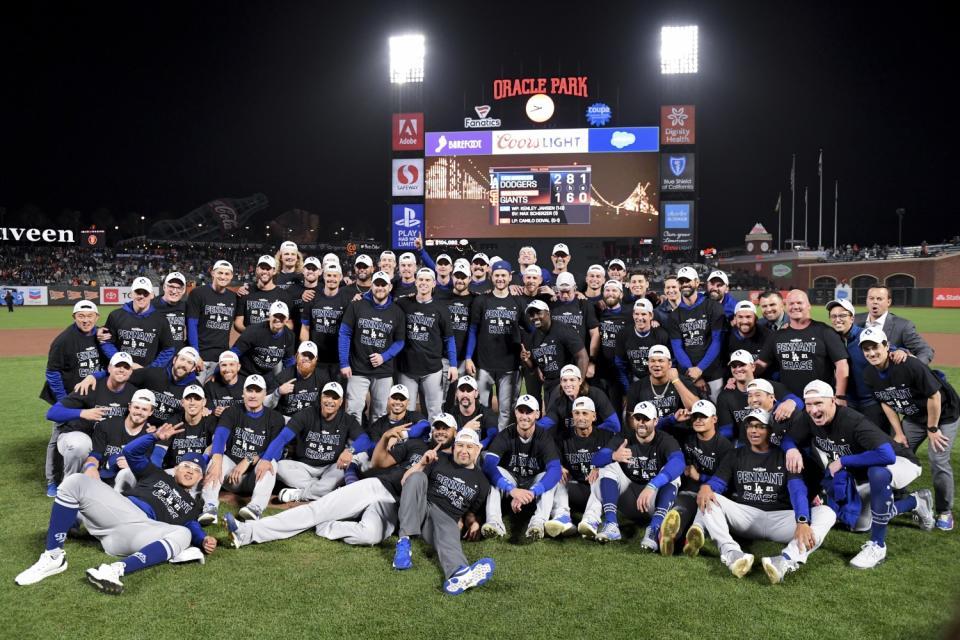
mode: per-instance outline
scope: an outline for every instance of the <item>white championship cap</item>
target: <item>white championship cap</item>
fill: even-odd
[[[456,382],[456,386],[458,389],[463,386],[467,386],[474,390],[478,390],[478,384],[476,380],[473,376],[467,375],[463,375],[458,378]]]
[[[592,264],[587,268],[587,273],[598,273],[605,276],[606,271],[602,265],[598,264]]]
[[[202,360],[200,355],[197,350],[190,346],[185,346],[178,351],[177,355],[190,358],[196,363]]]
[[[131,285],[131,291],[147,291],[150,295],[154,291],[152,283],[148,278],[140,276],[134,279]]]
[[[285,241],[280,245],[279,250],[281,252],[287,251],[291,251],[298,252],[298,247],[296,243],[292,241]]]
[[[653,314],[653,306],[649,299],[643,297],[637,299],[634,303],[634,310],[638,309]]]
[[[535,309],[539,311],[549,311],[549,307],[545,301],[538,299],[533,299],[527,304],[526,310]]]
[[[735,307],[735,313],[738,313],[742,311],[748,311],[756,315],[756,307],[753,302],[748,300],[744,300],[737,303]]]
[[[595,402],[588,396],[580,396],[574,401],[572,406],[572,410],[583,410],[587,411],[596,412]]]
[[[471,276],[470,263],[466,260],[461,258],[456,260],[453,267],[452,274],[462,274],[467,276]]]
[[[343,397],[344,394],[342,386],[336,381],[332,381],[325,384],[321,391],[321,394],[325,394],[334,395],[338,397],[338,398]]]
[[[228,270],[232,273],[234,270],[233,266],[229,261],[225,260],[217,260],[213,266],[213,270],[224,269]]]
[[[480,252],[475,254],[471,260],[471,263],[477,262],[481,262],[489,265],[490,261],[488,257],[485,253]]]
[[[272,269],[276,269],[276,263],[275,258],[269,255],[265,254],[260,256],[257,262],[257,266],[265,265]]]
[[[770,395],[774,395],[774,389],[770,381],[762,378],[756,378],[748,383],[746,387],[747,392],[754,390],[762,391]]]
[[[391,280],[390,276],[384,271],[379,271],[374,274],[372,278],[372,282],[382,281],[386,284],[390,284]]]
[[[847,299],[836,299],[827,303],[825,307],[828,313],[835,307],[839,306],[848,311],[851,315],[855,315],[855,309],[852,303]]]
[[[480,441],[479,434],[474,430],[470,428],[466,428],[459,431],[455,437],[455,443],[466,444],[480,446]]]
[[[195,384],[191,384],[185,388],[182,394],[182,398],[186,398],[191,395],[200,397],[201,399],[205,399],[206,397],[204,389],[199,385]]]
[[[91,312],[98,313],[98,309],[95,303],[88,300],[81,300],[76,303],[73,307],[72,315],[80,312]]]
[[[564,366],[561,370],[560,375],[561,378],[571,376],[581,379],[583,378],[581,370],[577,366],[572,364],[569,364]]]
[[[680,269],[677,273],[677,279],[699,280],[699,275],[695,268],[689,266],[685,266]]]
[[[820,380],[813,380],[804,387],[803,395],[804,400],[811,398],[833,398],[835,394],[832,386],[825,382]]]
[[[869,328],[866,328],[860,332],[858,344],[862,344],[868,342],[879,344],[884,342],[888,342],[888,338],[883,330],[877,327],[873,327]]]
[[[516,404],[516,407],[520,407],[522,406],[530,409],[534,411],[539,411],[540,408],[539,403],[536,398],[528,394],[524,394],[519,397]]]
[[[254,374],[247,377],[244,382],[243,388],[245,390],[252,387],[256,387],[264,390],[268,389],[266,383],[263,377],[257,374]]]
[[[225,350],[219,355],[218,359],[218,363],[230,362],[234,362],[239,363],[239,359],[238,355],[234,352],[230,350]]]
[[[715,279],[719,279],[725,284],[729,286],[729,281],[728,277],[726,273],[720,270],[715,270],[710,273],[707,279],[708,282]]]
[[[706,417],[711,417],[716,416],[716,407],[710,400],[701,399],[694,403],[690,410],[690,415],[702,415]]]
[[[280,315],[285,318],[289,318],[289,309],[285,302],[278,300],[272,303],[269,310],[269,316]]]
[[[406,386],[402,384],[396,384],[391,387],[389,391],[389,396],[400,395],[404,397],[405,399],[409,399],[409,392]]]
[[[560,254],[569,256],[570,252],[568,246],[564,243],[558,243],[554,245],[552,250],[551,255],[560,255]]]
[[[314,269],[321,270],[322,268],[322,262],[317,258],[312,256],[304,259],[304,268],[310,267]]]
[[[556,285],[558,289],[572,289],[576,287],[576,280],[572,273],[568,272],[561,272],[556,279]]]
[[[765,425],[770,425],[770,413],[760,408],[754,408],[743,419],[744,423],[751,420],[755,420]]]
[[[119,364],[123,363],[132,368],[133,364],[133,360],[129,353],[122,351],[117,351],[110,359],[109,366],[115,366]]]
[[[612,259],[608,264],[608,269],[613,269],[611,268],[618,267],[624,270],[626,269],[625,264],[622,259]]]
[[[534,264],[527,266],[522,275],[529,275],[542,278],[542,269],[537,265]]]
[[[434,417],[431,421],[431,425],[435,428],[439,426],[454,429],[458,427],[455,419],[450,413],[441,412]]]
[[[373,260],[369,255],[365,254],[359,254],[355,259],[354,266],[359,266],[364,265],[368,267],[373,267]]]
[[[308,340],[301,342],[297,350],[297,353],[310,353],[316,358],[318,354],[318,347],[315,342]]]
[[[667,347],[663,345],[653,345],[648,351],[647,356],[648,360],[654,357],[663,357],[668,359],[672,359],[672,355]]]
[[[640,415],[647,419],[656,419],[659,415],[657,408],[650,402],[644,401],[636,404],[632,411],[632,415],[635,416]]]
[[[740,349],[732,353],[728,361],[728,365],[735,362],[745,364],[753,364],[755,361],[753,356],[750,352],[743,349]]]
[[[181,284],[186,285],[186,277],[180,272],[175,271],[166,275],[163,281],[164,285],[172,281],[179,281]]]
[[[141,402],[156,407],[157,405],[156,395],[151,391],[147,389],[140,389],[135,392],[131,398],[131,402]]]

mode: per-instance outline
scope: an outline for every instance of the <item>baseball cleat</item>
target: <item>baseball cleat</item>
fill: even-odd
[[[218,505],[209,503],[205,505],[202,513],[197,519],[198,523],[202,526],[212,525],[217,523],[218,513]]]
[[[752,568],[755,559],[753,555],[745,553],[741,551],[734,551],[729,554],[727,565],[732,574],[738,578],[742,578],[749,573]]]
[[[481,528],[481,536],[487,539],[494,538],[502,538],[506,536],[505,528],[503,524],[498,522],[486,522]]]
[[[762,566],[771,584],[777,584],[782,583],[787,573],[797,570],[797,564],[789,560],[782,555],[772,557],[766,557],[762,558]]]
[[[298,502],[302,501],[302,489],[284,488],[278,493],[278,500],[282,503]]]
[[[685,539],[685,544],[682,550],[683,554],[689,557],[696,557],[704,545],[705,541],[705,537],[703,529],[699,524],[693,524],[688,530]]]
[[[935,525],[938,530],[947,531],[952,531],[954,527],[954,518],[952,512],[949,511],[938,514]]]
[[[916,499],[917,505],[913,512],[914,519],[923,531],[933,531],[936,521],[933,509],[933,497],[930,489],[923,489],[910,494]]]
[[[49,498],[55,498],[57,494],[58,489],[58,485],[55,483],[48,483],[46,489],[46,496]]]
[[[547,521],[544,526],[546,534],[551,537],[563,537],[571,535],[576,532],[576,528],[568,515],[563,515],[554,519]]]
[[[168,562],[172,564],[182,564],[186,563],[197,562],[202,565],[205,564],[205,556],[202,550],[198,547],[190,546],[185,549],[176,556],[169,559]]]
[[[24,586],[37,583],[50,576],[61,573],[67,569],[68,565],[65,554],[61,549],[58,554],[51,551],[44,551],[40,556],[38,561],[15,577],[15,582],[17,585]]]
[[[404,536],[399,539],[396,546],[394,558],[392,564],[393,568],[399,570],[404,570],[412,568],[412,560],[410,542],[409,537]]]
[[[879,545],[872,540],[869,540],[862,545],[861,551],[850,561],[851,566],[860,569],[870,569],[875,567],[886,559],[886,547]]]
[[[480,586],[488,582],[494,571],[495,564],[492,558],[482,558],[468,567],[464,567],[460,569],[444,582],[443,588],[445,593],[449,595],[458,595],[470,588]]]
[[[239,549],[242,547],[238,533],[239,526],[233,514],[228,511],[223,518],[226,524],[232,545],[235,549]]]
[[[597,536],[600,523],[596,521],[583,519],[580,522],[577,529],[581,536],[586,539],[595,539]]]
[[[617,541],[621,541],[622,537],[619,527],[617,523],[605,523],[596,535],[596,540],[601,543]]]
[[[122,593],[124,587],[120,579],[124,574],[124,565],[121,561],[109,564],[101,564],[100,567],[87,569],[86,574],[88,581],[101,592],[113,595],[118,595]]]
[[[661,555],[670,556],[674,554],[676,537],[679,532],[681,521],[680,513],[675,509],[671,509],[666,514],[660,532],[659,548]]]
[[[253,520],[251,521],[259,520],[262,514],[262,509],[256,505],[248,504],[240,509],[236,515],[243,521]]]
[[[545,531],[543,521],[538,518],[532,518],[528,525],[524,536],[529,540],[534,541],[538,541],[543,539]]]
[[[660,549],[656,537],[657,537],[656,533],[648,526],[646,529],[640,545],[641,551],[646,551],[656,553]]]

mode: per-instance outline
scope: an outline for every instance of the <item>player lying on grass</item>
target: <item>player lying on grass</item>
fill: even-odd
[[[121,561],[103,564],[86,572],[88,581],[103,593],[118,594],[123,591],[123,576],[169,560],[187,559],[186,550],[193,546],[209,554],[217,547],[216,539],[205,535],[196,520],[202,505],[193,493],[203,476],[199,454],[187,454],[173,470],[172,476],[150,463],[148,456],[154,444],[182,433],[183,429],[167,424],[152,433],[141,436],[123,448],[123,453],[138,482],[125,498],[100,480],[80,473],[69,476],[60,486],[52,508],[45,549],[37,562],[14,578],[17,585],[30,585],[66,570],[68,566],[64,549],[68,530],[76,525],[78,517],[89,533],[99,540],[105,552],[115,556],[126,556]]]

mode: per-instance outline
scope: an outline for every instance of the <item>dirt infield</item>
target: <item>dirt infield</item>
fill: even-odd
[[[18,330],[0,330],[2,356],[6,357],[19,356],[43,356],[47,355],[50,343],[63,329],[20,329]],[[954,367],[960,367],[960,334],[934,333],[923,333],[924,337],[936,351],[935,364]]]

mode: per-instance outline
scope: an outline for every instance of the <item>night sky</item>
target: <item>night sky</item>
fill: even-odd
[[[270,217],[297,207],[386,237],[389,187],[391,88],[388,83],[387,37],[398,32],[421,31],[427,35],[428,56],[424,94],[428,130],[459,129],[476,104],[492,104],[508,129],[532,126],[518,115],[523,99],[493,103],[490,92],[495,77],[589,75],[592,99],[567,105],[576,118],[551,125],[583,127],[582,106],[600,99],[614,107],[614,125],[657,125],[658,104],[688,91],[697,104],[700,244],[736,247],[756,220],[776,234],[775,204],[782,193],[785,225],[789,226],[791,153],[798,156],[797,226],[802,237],[803,186],[810,187],[811,243],[816,243],[817,151],[824,149],[824,244],[832,244],[833,180],[840,179],[840,242],[896,242],[896,207],[907,208],[904,243],[935,242],[960,232],[947,186],[954,182],[952,101],[945,96],[956,58],[945,14],[934,4],[910,3],[893,12],[821,3],[688,3],[658,2],[528,3],[514,2],[377,2],[27,3],[3,10],[0,44],[3,55],[3,176],[0,180],[0,206],[15,213],[31,202],[54,215],[64,208],[142,213],[155,219],[164,211],[179,215],[211,199],[265,193],[271,200]],[[699,23],[702,71],[693,83],[665,83],[657,70],[660,25]]]

